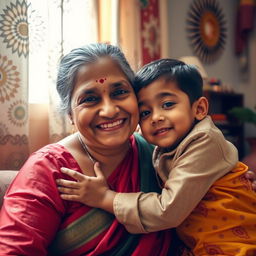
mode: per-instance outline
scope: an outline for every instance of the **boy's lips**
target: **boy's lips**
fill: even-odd
[[[124,123],[126,120],[126,118],[121,118],[123,119],[118,119],[111,121],[102,123],[97,125],[96,127],[102,130],[108,131],[117,129],[121,127]]]
[[[169,131],[170,130],[172,129],[170,128],[159,128],[161,129],[157,129],[153,134],[155,136],[159,135],[163,135]]]

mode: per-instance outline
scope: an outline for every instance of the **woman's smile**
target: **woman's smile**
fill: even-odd
[[[118,119],[111,121],[102,123],[96,126],[98,128],[104,131],[111,131],[116,130],[122,128],[124,124],[127,119],[125,118],[121,118],[123,119]]]

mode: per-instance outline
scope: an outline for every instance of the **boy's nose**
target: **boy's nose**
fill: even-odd
[[[164,116],[160,114],[162,113],[154,113],[152,116],[152,120],[151,121],[152,125],[153,125],[159,122],[164,121]]]

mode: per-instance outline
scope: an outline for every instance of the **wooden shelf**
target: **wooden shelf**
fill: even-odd
[[[229,110],[234,107],[243,106],[243,94],[232,93],[222,92],[208,91],[204,91],[204,96],[208,99],[209,103],[209,115],[211,115],[213,120],[216,125],[223,133],[226,139],[232,142],[237,148],[239,152],[239,158],[241,159],[244,155],[244,128],[243,124],[241,124],[229,114]]]

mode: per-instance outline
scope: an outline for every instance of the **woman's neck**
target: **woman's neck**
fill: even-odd
[[[130,147],[130,143],[131,142],[127,141],[128,142],[116,148],[102,149],[103,148],[91,147],[87,146],[87,149],[89,156],[91,162],[96,161],[100,163],[101,169],[107,178],[110,174],[111,174],[125,157]],[[87,152],[83,149],[85,154],[87,154]]]
[[[116,148],[107,148],[105,149],[100,147],[96,147],[88,145],[86,147],[90,155],[94,160],[99,162],[101,169],[107,178],[111,174],[125,157],[130,147],[130,142],[129,140],[125,143]],[[78,138],[77,133],[75,133],[61,140],[59,143],[69,150],[69,151],[76,160],[84,174],[89,175],[94,175],[94,165],[93,160],[91,160]]]

